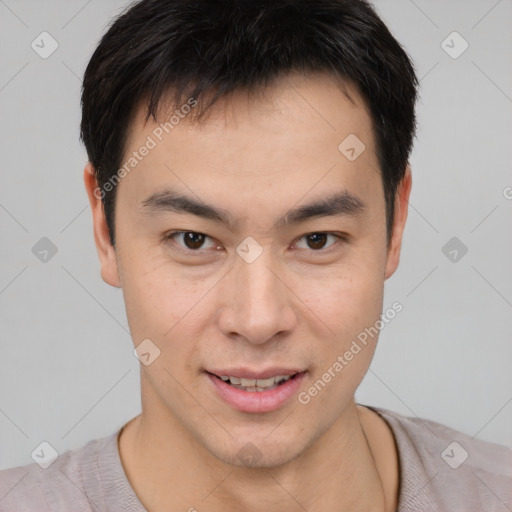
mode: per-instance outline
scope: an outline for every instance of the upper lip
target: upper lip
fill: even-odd
[[[207,372],[215,375],[219,377],[223,376],[252,379],[264,379],[277,376],[290,376],[304,371],[306,370],[295,368],[272,367],[261,370],[254,370],[249,368],[237,367],[239,368],[207,370]]]

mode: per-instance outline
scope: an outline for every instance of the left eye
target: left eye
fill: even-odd
[[[325,245],[328,238],[329,237],[336,239],[340,239],[342,237],[329,233],[324,233],[320,232],[318,233],[313,233],[306,235],[301,238],[299,242],[305,240],[307,245],[306,249],[307,248],[315,250],[313,251],[318,251],[326,249]],[[327,246],[328,247],[332,246],[334,242]]]

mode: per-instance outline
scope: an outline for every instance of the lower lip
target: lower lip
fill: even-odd
[[[296,394],[307,372],[301,372],[294,377],[268,391],[257,391],[251,392],[242,390],[234,387],[209,373],[206,373],[212,383],[220,396],[229,404],[234,408],[242,412],[261,413],[273,411],[281,407]]]

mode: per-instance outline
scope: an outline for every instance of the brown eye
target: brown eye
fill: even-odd
[[[348,235],[341,233],[337,234],[333,233],[316,232],[305,235],[295,244],[297,248],[311,252],[317,252],[320,254],[328,253],[332,250],[335,250],[337,245],[341,247],[341,243],[345,242],[348,243],[349,239]]]
[[[306,236],[307,242],[309,247],[316,250],[321,249],[322,249],[326,242],[328,234],[324,233],[314,233]]]
[[[166,236],[166,239],[171,240],[178,240],[181,238],[184,240],[180,241],[176,241],[177,245],[184,249],[188,249],[191,251],[197,251],[201,249],[213,248],[217,246],[208,236],[202,233],[194,232],[177,231]],[[204,244],[208,240],[210,240],[210,246]]]
[[[205,237],[204,235],[200,233],[190,232],[185,232],[184,235],[184,242],[188,249],[199,249],[203,245]]]

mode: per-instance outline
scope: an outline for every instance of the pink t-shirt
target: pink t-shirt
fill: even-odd
[[[512,449],[476,439],[435,422],[418,418],[409,418],[385,409],[366,406],[381,416],[391,427],[397,444],[400,468],[400,483],[398,512],[512,512]],[[70,450],[59,456],[47,469],[43,469],[36,463],[0,470],[0,512],[147,512],[136,495],[127,478],[121,463],[118,446],[119,430],[106,437],[90,441],[80,449]]]

